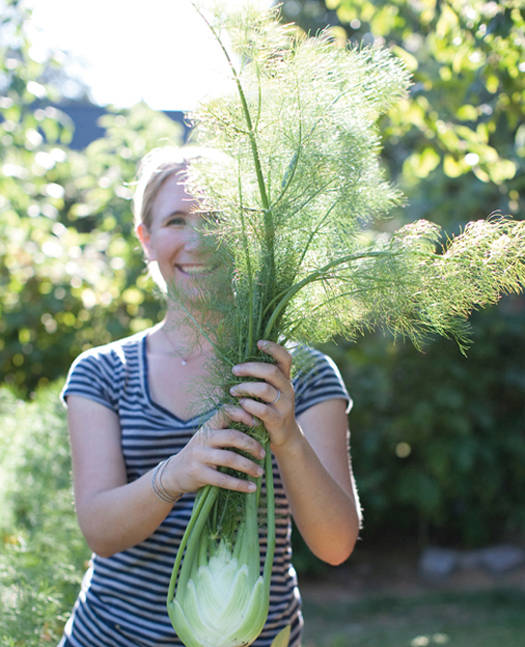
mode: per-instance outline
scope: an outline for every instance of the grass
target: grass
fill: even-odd
[[[346,602],[323,604],[306,602],[304,606],[305,624],[303,647],[436,647],[441,644],[450,647],[519,647],[525,644],[525,592],[520,590],[501,589],[481,592],[441,593],[401,599],[383,598],[366,599],[357,603]]]

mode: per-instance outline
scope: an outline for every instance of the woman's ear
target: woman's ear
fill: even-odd
[[[139,223],[135,229],[136,234],[140,242],[148,261],[152,261],[156,260],[156,257],[153,248],[151,244],[151,236],[148,227],[143,223]]]

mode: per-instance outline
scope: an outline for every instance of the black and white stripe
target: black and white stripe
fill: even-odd
[[[192,511],[194,495],[186,495],[175,503],[169,515],[153,534],[140,544],[107,558],[94,554],[71,617],[66,626],[67,644],[76,647],[157,647],[165,645],[181,645],[171,625],[166,609],[166,596],[177,549]],[[71,368],[62,396],[65,402],[69,395],[79,395],[97,402],[116,412],[120,418],[122,451],[125,459],[128,483],[133,481],[185,446],[203,420],[203,416],[182,420],[152,400],[148,385],[148,365],[146,351],[147,331],[87,352],[78,357]],[[290,511],[277,466],[274,461],[276,508],[276,542],[268,618],[263,632],[254,643],[255,647],[269,647],[277,633],[287,625],[292,624],[290,646],[296,647],[300,644],[302,629],[301,604],[295,572],[291,564]],[[317,403],[332,398],[350,399],[337,369],[331,360],[317,351],[310,350],[314,362],[309,370],[297,374],[294,380],[297,415]],[[264,530],[261,530],[261,559],[263,563],[265,551]]]

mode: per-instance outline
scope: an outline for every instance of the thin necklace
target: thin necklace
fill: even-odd
[[[188,362],[202,355],[202,350],[199,352],[189,356],[184,356],[181,351],[181,347],[177,348],[171,339],[166,332],[162,328],[162,332],[170,345],[175,352],[177,356],[181,357],[181,366],[187,366]]]

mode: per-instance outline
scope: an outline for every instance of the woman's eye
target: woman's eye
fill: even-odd
[[[178,216],[174,216],[170,218],[169,218],[167,222],[168,227],[169,226],[185,226],[186,224],[186,220],[184,217]]]

